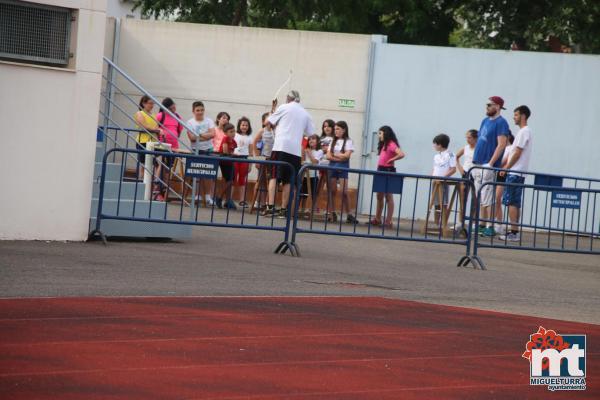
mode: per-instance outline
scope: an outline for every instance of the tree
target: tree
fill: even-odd
[[[383,34],[388,36],[388,41],[417,44],[448,45],[448,35],[457,27],[452,12],[455,1],[451,0],[311,0],[302,1],[276,0],[138,0],[135,5],[141,8],[143,13],[156,17],[176,16],[177,21],[278,28],[371,34]]]
[[[136,7],[140,7],[145,14],[160,18],[175,17],[177,21],[276,28],[387,35],[389,42],[413,44],[509,49],[513,41],[531,50],[548,50],[548,38],[556,38],[564,44],[577,46],[580,51],[600,53],[600,1],[596,0],[373,0],[306,0],[302,1],[282,0],[136,0]]]
[[[498,0],[481,1],[477,0],[465,0],[456,8],[455,17],[464,24],[453,36],[454,43],[460,46],[509,49],[514,41],[529,50],[539,51],[550,50],[550,43],[554,37],[564,45],[577,47],[583,53],[600,53],[600,3],[596,0],[514,0],[510,1]]]

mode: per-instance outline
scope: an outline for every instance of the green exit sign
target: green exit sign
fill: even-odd
[[[354,108],[355,106],[355,100],[351,99],[338,99],[338,106],[344,108]]]

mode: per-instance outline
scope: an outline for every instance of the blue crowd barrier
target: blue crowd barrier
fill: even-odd
[[[113,220],[236,228],[257,230],[278,231],[284,234],[283,240],[275,251],[279,252],[288,247],[291,221],[291,206],[294,193],[292,187],[284,219],[279,219],[276,215],[262,216],[251,207],[234,210],[226,207],[222,210],[215,204],[201,206],[202,201],[195,198],[195,189],[200,178],[211,182],[213,199],[217,198],[217,178],[223,176],[223,165],[233,170],[233,164],[249,164],[248,169],[254,164],[271,169],[287,168],[293,177],[296,172],[291,164],[285,162],[268,160],[177,153],[118,148],[110,150],[104,154],[99,184],[98,203],[95,228],[90,234],[90,238],[99,237],[106,243],[106,236],[102,230],[102,221]],[[177,158],[185,164],[185,178],[188,183],[191,179],[191,191],[177,190],[172,186],[170,171],[163,171],[156,173],[156,166],[149,171],[152,190],[165,194],[166,200],[157,201],[154,193],[148,198],[140,198],[138,186],[145,185],[137,177],[126,179],[126,170],[133,165],[136,172],[144,165],[137,160],[137,155],[156,158]],[[105,188],[107,183],[107,170],[108,160],[112,158],[117,153],[116,160],[121,162],[110,165],[119,169],[116,179],[116,198],[111,198],[111,209],[106,208]],[[242,190],[243,199],[248,203],[252,194],[248,187],[249,180],[247,178]],[[132,198],[125,198],[125,185],[131,185]],[[264,204],[259,196],[257,200],[259,207]],[[161,207],[152,207],[156,203],[160,203]],[[175,200],[169,195],[176,193]],[[191,193],[191,199],[186,198]]]
[[[472,254],[468,252],[458,265],[466,266],[471,262],[485,270],[485,265],[479,253],[479,249],[486,248],[589,254],[600,254],[600,203],[597,198],[600,193],[600,179],[507,170],[478,166],[474,166],[469,173],[477,169],[521,177],[519,181],[502,182],[495,179],[489,182],[481,181],[477,195],[476,206],[472,214],[473,239]],[[484,218],[481,213],[481,193],[488,188],[494,192],[490,206],[490,216]],[[492,226],[495,230],[477,234],[478,227],[487,225]],[[511,220],[510,215],[511,205],[513,210],[519,210],[517,220]],[[501,210],[501,217],[497,215],[496,209]],[[508,235],[515,230],[518,234]]]
[[[308,215],[300,212],[302,190],[297,190],[294,206],[290,251],[293,255],[299,255],[300,251],[296,240],[298,234],[307,233],[325,235],[454,244],[470,246],[468,227],[464,226],[466,213],[464,196],[472,190],[472,184],[468,179],[450,178],[335,167],[309,164],[305,164],[300,170],[297,177],[297,188],[302,187],[302,181],[312,176],[323,177],[327,180],[325,193],[314,193]],[[360,210],[357,201],[351,211],[335,205],[337,199],[331,196],[331,178],[340,174],[348,176],[356,185],[356,193],[360,193],[363,187],[369,188],[370,197]],[[383,202],[381,221],[375,219],[375,215],[377,192],[385,199],[387,193],[394,198],[395,207],[391,226],[385,224],[385,217],[387,213],[387,201]],[[327,206],[324,213],[316,213],[316,207],[320,197],[326,197]],[[348,210],[353,218],[364,219],[357,223],[347,218]],[[340,203],[348,188],[342,186]],[[437,205],[439,213],[435,211]]]

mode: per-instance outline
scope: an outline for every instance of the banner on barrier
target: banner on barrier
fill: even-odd
[[[218,172],[218,167],[219,161],[211,159],[204,159],[187,159],[185,171],[185,176],[188,177],[208,179],[216,180]]]
[[[552,207],[556,208],[579,209],[581,206],[581,192],[567,191],[552,191],[551,203]]]

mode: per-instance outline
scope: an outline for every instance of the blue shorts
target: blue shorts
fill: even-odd
[[[349,175],[347,171],[339,170],[329,170],[329,178],[344,179],[348,179],[348,175]],[[345,161],[347,162],[330,162],[329,166],[332,167],[349,168],[349,161]]]
[[[509,206],[513,206],[519,208],[521,208],[522,191],[523,187],[508,186],[508,184],[505,188],[502,199],[502,204]],[[506,179],[506,183],[511,183],[524,184],[525,178],[521,176],[508,174]]]

